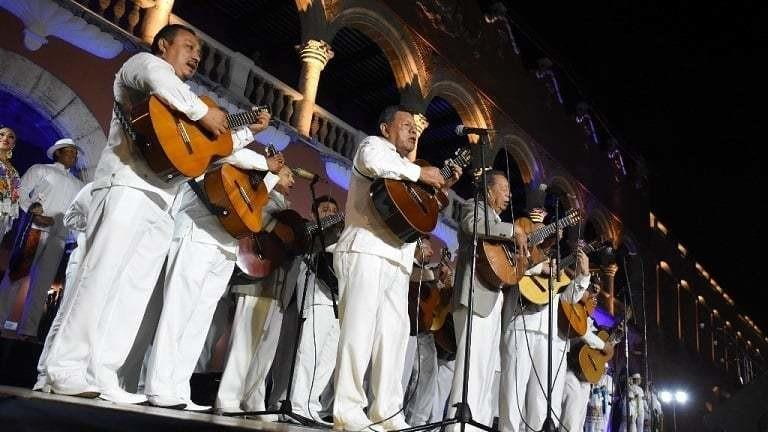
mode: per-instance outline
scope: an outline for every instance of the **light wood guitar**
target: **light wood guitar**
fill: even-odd
[[[585,343],[579,347],[574,347],[577,357],[578,371],[581,378],[585,381],[594,384],[598,383],[600,379],[605,373],[605,365],[613,356],[606,355],[602,351],[595,349]],[[617,327],[610,334],[605,331],[598,332],[597,336],[604,341],[614,345],[623,338],[625,333],[622,319]]]
[[[444,192],[420,183],[401,180],[379,178],[373,181],[370,188],[370,193],[374,207],[387,225],[398,238],[404,242],[414,242],[420,235],[432,232],[436,227],[440,211],[450,202]],[[440,171],[444,179],[449,179],[453,174],[451,163],[461,167],[466,167],[469,163],[471,155],[469,148],[457,150],[455,157],[449,161]],[[414,162],[421,166],[430,166],[426,161],[418,160]]]
[[[588,318],[597,306],[597,300],[590,294],[577,302],[570,302],[565,300],[561,297],[559,303],[559,312],[560,316],[558,320],[558,325],[561,331],[571,337],[582,336],[588,331]]]
[[[530,257],[522,257],[515,252],[510,241],[484,240],[478,250],[479,257],[478,262],[478,271],[482,280],[491,287],[499,290],[517,284],[524,275],[527,269],[545,260],[544,254],[539,250],[538,245],[557,231],[555,222],[548,225],[536,224],[526,218],[520,218],[515,223],[515,228],[527,233],[527,239]],[[581,219],[580,213],[575,209],[570,209],[564,217],[557,224],[561,229],[578,223]]]
[[[192,121],[183,114],[171,108],[154,95],[133,107],[129,120],[131,132],[136,134],[135,144],[151,169],[167,182],[179,176],[194,178],[204,173],[210,164],[216,159],[230,155],[234,149],[230,133],[225,133],[216,138],[199,126],[197,122]],[[268,108],[259,106],[256,110],[226,116],[230,129],[255,123],[259,112]],[[216,102],[204,95],[201,100],[210,107],[217,107]]]
[[[552,290],[550,290],[550,276],[523,276],[518,283],[518,287],[522,296],[532,303],[542,305],[547,304],[552,297],[557,294],[571,282],[571,277],[566,270],[570,267],[575,264],[577,255],[574,252],[561,260],[560,265],[561,270],[560,275],[560,279],[553,278],[552,283]],[[598,240],[583,246],[582,250],[588,254],[607,247],[611,242],[607,240]]]

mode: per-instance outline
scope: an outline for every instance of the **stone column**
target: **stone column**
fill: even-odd
[[[414,161],[416,158],[418,146],[418,140],[423,132],[429,125],[429,124],[425,115],[417,112],[414,116],[414,121],[416,126],[417,134],[417,143],[413,150],[408,154],[408,160]]]
[[[317,91],[319,83],[320,75],[326,64],[334,55],[330,45],[324,41],[313,40],[309,40],[297,48],[302,62],[302,67],[299,85],[299,92],[303,95],[303,99],[297,103],[297,111],[294,116],[294,125],[302,135],[309,136]]]
[[[151,44],[154,37],[159,31],[162,28],[169,23],[171,12],[174,2],[174,0],[155,0],[154,5],[147,8],[141,25],[140,36],[143,41],[149,44]],[[139,3],[147,3],[147,0],[143,0]]]
[[[614,315],[615,305],[614,288],[614,284],[615,276],[618,270],[618,266],[614,263],[607,266],[603,266],[601,269],[605,282],[604,290],[609,296],[607,304],[608,306],[608,310],[611,315]]]

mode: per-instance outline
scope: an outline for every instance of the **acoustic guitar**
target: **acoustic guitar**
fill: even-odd
[[[208,201],[221,210],[217,216],[224,229],[235,238],[241,238],[261,230],[262,222],[262,209],[269,200],[269,193],[261,175],[258,171],[241,169],[229,164],[223,164],[207,172],[203,181],[203,188]],[[266,147],[267,157],[272,157],[278,153],[272,144]]]
[[[440,211],[450,202],[444,191],[416,182],[380,178],[373,181],[370,190],[373,205],[386,224],[398,238],[404,242],[412,242],[418,239],[420,235],[432,232],[436,227]],[[454,174],[450,165],[456,165],[464,169],[469,163],[471,155],[469,148],[457,150],[454,157],[446,163],[440,172],[444,179],[448,179]],[[429,166],[429,162],[418,160],[414,162],[421,166]]]
[[[529,218],[519,218],[515,223],[515,228],[527,233],[527,241],[530,257],[522,257],[513,250],[513,246],[510,241],[484,240],[478,249],[479,257],[477,264],[480,277],[485,283],[498,290],[517,284],[524,275],[526,270],[545,260],[545,256],[538,247],[545,239],[553,235],[557,230],[558,225],[560,229],[577,224],[581,219],[581,214],[575,209],[569,209],[565,217],[554,223],[545,226],[541,224],[533,223]]]
[[[411,335],[416,335],[417,328],[419,333],[424,333],[432,330],[435,326],[434,322],[437,314],[445,302],[446,296],[450,304],[450,288],[443,285],[442,281],[438,280],[439,275],[435,274],[435,280],[423,281],[420,287],[418,282],[411,282],[409,285],[409,316],[411,324]],[[436,273],[442,264],[449,265],[451,254],[449,250],[445,247],[441,249],[441,255],[440,264],[430,269]],[[417,319],[417,308],[418,310],[418,322]]]
[[[189,119],[183,114],[171,108],[154,95],[133,107],[128,124],[123,124],[135,138],[134,143],[151,169],[165,181],[170,181],[179,176],[194,178],[204,173],[213,160],[230,155],[234,149],[231,135],[227,133],[222,134],[217,138]],[[249,111],[225,116],[230,129],[255,123],[259,112],[268,111],[268,107],[262,106],[253,111]],[[209,97],[204,96],[200,99],[210,107],[217,108],[217,104]]]
[[[311,244],[311,237],[319,229],[316,223],[306,220],[294,210],[288,209],[279,212],[274,216],[277,222],[271,232],[262,231],[240,239],[236,266],[242,274],[240,274],[241,278],[256,280],[266,277],[285,262],[289,257],[300,255],[307,253]],[[320,219],[324,230],[344,221],[344,213],[339,213]]]
[[[596,349],[591,348],[588,344],[584,343],[582,345],[575,347],[573,352],[577,353],[576,360],[578,367],[579,376],[585,381],[596,385],[605,373],[605,364],[613,357],[607,355]],[[624,337],[625,331],[622,319],[614,330],[610,334],[605,331],[598,332],[597,336],[604,341],[614,345]]]
[[[550,276],[523,276],[518,283],[518,287],[522,296],[531,303],[542,305],[546,304],[553,296],[557,294],[571,282],[571,278],[566,270],[576,263],[577,256],[575,252],[560,260],[560,266],[561,270],[559,280],[552,278],[552,290],[550,291]],[[581,249],[588,254],[604,248],[610,245],[610,240],[598,240],[585,245]]]
[[[595,309],[597,305],[597,301],[593,294],[589,293],[576,302],[570,302],[561,297],[559,303],[559,314],[558,326],[562,332],[572,337],[579,336],[583,336],[588,331],[588,318]],[[599,275],[595,272],[592,276],[591,284],[600,284]]]

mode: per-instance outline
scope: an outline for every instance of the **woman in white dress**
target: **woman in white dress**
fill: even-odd
[[[16,134],[11,128],[0,125],[0,240],[10,230],[14,220],[18,215],[18,204],[20,179],[17,171],[11,163],[12,152],[16,144]]]

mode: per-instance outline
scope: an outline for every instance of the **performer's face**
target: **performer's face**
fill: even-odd
[[[0,129],[0,150],[12,150],[16,143],[16,137],[15,132],[11,129],[7,127]]]
[[[334,215],[338,213],[338,209],[336,205],[332,202],[327,201],[319,204],[318,207],[318,212],[321,219],[330,216]]]
[[[509,184],[506,178],[500,175],[494,175],[493,184],[488,188],[489,204],[497,213],[500,213],[508,207],[510,200],[510,193]]]
[[[171,41],[161,39],[159,43],[160,57],[172,65],[177,76],[183,80],[187,80],[191,78],[197,70],[201,57],[201,47],[199,39],[193,34],[184,30],[178,30]]]
[[[432,247],[431,241],[429,239],[423,238],[420,243],[420,247],[417,248],[415,252],[417,260],[422,263],[429,262],[434,254],[434,250]]]
[[[67,168],[71,168],[76,164],[77,160],[78,153],[76,147],[71,146],[67,147],[61,148],[55,151],[54,154],[56,161],[62,164]]]
[[[418,136],[414,119],[412,114],[404,111],[399,111],[395,113],[392,121],[387,123],[382,123],[380,127],[382,135],[395,145],[397,151],[401,156],[405,156],[415,148]]]

